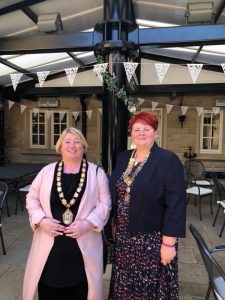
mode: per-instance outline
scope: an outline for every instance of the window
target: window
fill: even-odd
[[[40,111],[36,113],[32,111],[31,112],[30,116],[31,120],[31,131],[30,146],[33,148],[45,148],[46,146],[46,116],[45,112],[42,112]]]
[[[68,113],[66,112],[61,112],[57,111],[52,113],[51,132],[51,147],[54,148],[57,141],[62,131],[68,127]]]
[[[222,147],[222,132],[223,112],[221,111],[217,114],[215,115],[212,111],[206,110],[208,111],[204,111],[201,117],[200,141],[200,153],[221,153]]]

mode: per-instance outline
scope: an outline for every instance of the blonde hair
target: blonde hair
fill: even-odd
[[[77,136],[82,144],[84,149],[84,153],[88,152],[87,151],[88,145],[86,140],[84,136],[80,130],[76,128],[72,127],[71,127],[64,129],[60,136],[56,144],[55,148],[57,153],[60,154],[61,154],[61,148],[62,142],[67,133],[71,133]]]

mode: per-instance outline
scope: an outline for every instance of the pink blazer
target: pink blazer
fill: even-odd
[[[78,244],[82,253],[88,282],[88,300],[103,300],[103,248],[101,232],[108,219],[111,206],[111,201],[108,186],[108,180],[103,170],[100,167],[96,176],[96,165],[89,162],[88,164],[87,185],[80,204],[76,219],[88,219],[98,228],[94,231],[89,231],[77,239]],[[29,215],[30,224],[34,233],[31,247],[25,271],[23,287],[23,300],[32,300],[43,269],[54,242],[54,238],[50,236],[40,228],[35,229],[35,225],[45,216],[52,217],[50,206],[50,196],[56,162],[46,166],[41,170],[33,181],[26,199],[26,205]]]

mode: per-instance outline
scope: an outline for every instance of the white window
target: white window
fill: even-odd
[[[51,148],[54,148],[57,141],[62,131],[68,127],[68,112],[62,111],[64,112],[57,111],[56,113],[56,111],[52,113],[51,124]]]
[[[30,116],[31,131],[30,132],[30,144],[31,148],[46,148],[46,115],[44,111],[35,112],[31,111]]]
[[[222,149],[222,132],[223,116],[223,112],[221,111],[217,114],[215,115],[212,110],[208,110],[204,111],[201,117],[200,139],[200,153],[221,153]]]

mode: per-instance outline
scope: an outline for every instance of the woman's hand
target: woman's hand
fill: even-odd
[[[64,234],[69,237],[74,238],[78,238],[82,235],[86,233],[88,231],[93,227],[93,225],[90,221],[86,220],[77,220],[70,225],[71,226],[66,227]]]
[[[162,244],[161,249],[161,263],[166,266],[166,265],[170,264],[172,260],[173,260],[176,255],[176,251],[175,247],[167,247]]]
[[[39,224],[39,227],[50,235],[50,236],[55,237],[60,236],[58,235],[63,235],[64,232],[66,227],[60,224],[61,222],[58,220],[51,218],[46,218],[46,217],[42,219]]]

